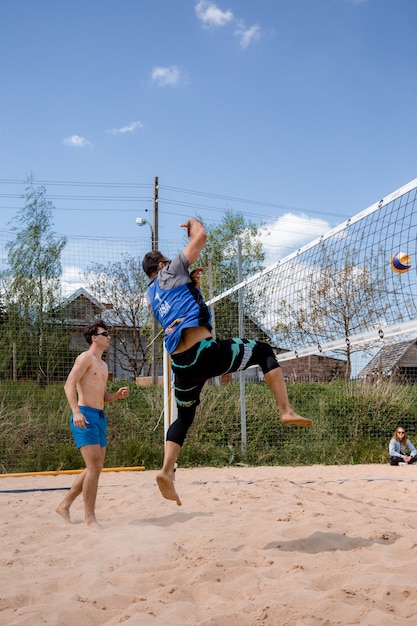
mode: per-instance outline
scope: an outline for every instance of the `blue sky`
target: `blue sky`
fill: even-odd
[[[159,228],[160,248],[184,237],[177,224],[190,215],[201,214],[208,224],[219,222],[226,209],[235,209],[257,223],[266,223],[271,233],[266,243],[273,259],[282,257],[416,177],[417,3],[413,0],[154,0],[38,0],[16,0],[0,3],[1,106],[0,111],[0,229],[7,228],[21,202],[26,176],[32,173],[55,204],[54,225],[57,234],[149,239],[149,230],[135,226],[137,215],[152,220],[153,180],[159,178]]]

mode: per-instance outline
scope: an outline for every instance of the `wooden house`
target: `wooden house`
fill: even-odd
[[[60,312],[60,316],[64,324],[72,334],[71,348],[80,352],[89,348],[83,334],[86,327],[97,319],[101,319],[109,326],[112,340],[110,347],[103,356],[108,366],[110,379],[133,380],[139,375],[146,376],[150,375],[150,365],[145,358],[146,344],[149,343],[149,338],[139,336],[138,329],[133,327],[127,320],[122,320],[114,312],[111,305],[100,302],[84,288],[80,288],[67,298]]]
[[[378,382],[384,380],[389,380],[393,382],[410,383],[417,383],[417,340],[409,340],[382,347],[379,351],[364,368],[360,372],[358,378],[371,382]]]

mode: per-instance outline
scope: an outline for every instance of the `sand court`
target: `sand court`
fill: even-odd
[[[156,471],[102,473],[95,512],[103,529],[86,528],[83,522],[83,502],[78,498],[71,511],[73,523],[68,524],[53,511],[74,478],[68,475],[1,478],[0,483],[1,528],[0,536],[2,583],[0,591],[0,624],[11,626],[71,626],[77,622],[86,626],[147,625],[210,626],[307,626],[343,624],[390,625],[417,622],[416,580],[417,534],[416,504],[417,472],[416,466],[363,465],[353,466],[192,468],[177,470],[176,485],[183,507],[162,498],[156,484]]]

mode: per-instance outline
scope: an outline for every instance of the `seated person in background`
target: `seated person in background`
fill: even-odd
[[[398,427],[391,438],[389,446],[389,459],[391,465],[397,465],[401,462],[408,464],[413,463],[417,461],[417,450],[408,438],[406,431],[403,427]]]

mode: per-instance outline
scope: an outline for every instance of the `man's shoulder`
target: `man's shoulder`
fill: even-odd
[[[170,265],[162,270],[158,275],[158,279],[157,284],[161,289],[166,290],[191,282],[191,279],[188,272],[189,262],[182,252],[171,261]]]
[[[90,350],[85,350],[76,357],[75,362],[77,364],[83,364],[85,365],[93,361],[93,356]]]
[[[190,264],[188,260],[183,251],[182,251],[171,261],[170,266],[167,271],[172,270],[176,271],[179,270],[188,271]]]

